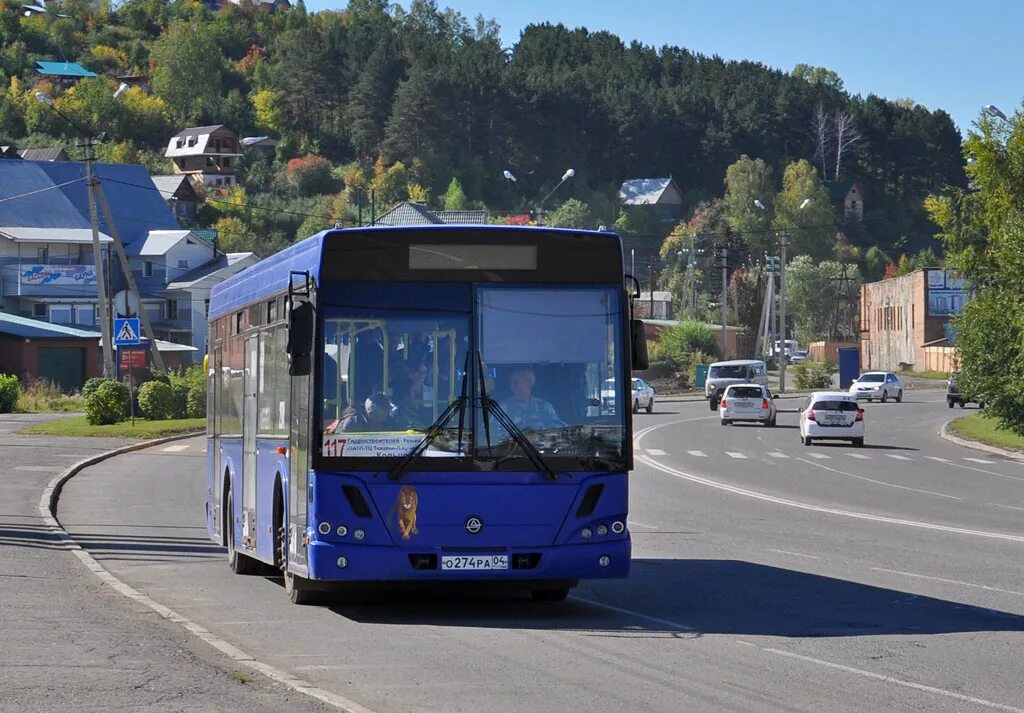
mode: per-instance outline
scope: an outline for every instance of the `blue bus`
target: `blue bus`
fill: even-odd
[[[206,519],[210,537],[227,548],[230,568],[238,574],[283,574],[288,596],[297,604],[317,603],[370,582],[498,582],[530,592],[538,600],[563,600],[580,579],[628,576],[631,538],[627,526],[627,472],[632,468],[631,369],[647,367],[642,323],[630,319],[635,288],[625,288],[621,240],[613,233],[512,227],[442,225],[410,228],[363,228],[326,231],[295,244],[228,279],[212,289],[209,310]]]

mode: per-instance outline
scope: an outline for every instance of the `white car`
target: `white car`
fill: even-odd
[[[727,426],[738,421],[750,421],[759,422],[771,427],[776,426],[777,410],[772,395],[766,386],[758,384],[734,384],[727,387],[722,398],[719,403],[719,413],[722,425]]]
[[[652,413],[654,409],[655,391],[643,378],[631,378],[631,406],[634,413],[638,413],[642,407],[648,413]],[[609,379],[604,382],[601,393],[602,408],[609,411],[614,410],[616,395],[615,379]]]
[[[893,372],[875,371],[862,374],[849,386],[849,393],[853,395],[858,399],[866,399],[870,401],[879,400],[884,403],[891,398],[895,399],[898,403],[902,401],[903,395],[903,385],[898,376]]]
[[[802,443],[808,447],[816,440],[848,440],[858,447],[863,447],[865,431],[864,414],[858,404],[856,395],[845,392],[813,392],[800,412],[799,430]]]
[[[805,350],[798,350],[792,354],[788,360],[790,364],[797,364],[802,363],[808,360],[808,352]]]

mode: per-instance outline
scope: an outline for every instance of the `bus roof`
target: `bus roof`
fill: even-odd
[[[252,303],[287,290],[291,272],[308,272],[316,284],[320,284],[320,279],[325,242],[347,234],[387,233],[393,235],[401,233],[423,234],[428,233],[473,233],[488,232],[507,235],[511,233],[554,233],[578,236],[582,234],[618,239],[616,233],[557,228],[474,224],[470,225],[447,225],[364,227],[326,230],[292,245],[243,270],[213,287],[210,296],[209,318],[215,318],[240,309]]]

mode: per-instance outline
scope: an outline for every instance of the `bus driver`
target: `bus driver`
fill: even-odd
[[[521,367],[513,370],[510,376],[510,387],[513,395],[500,403],[501,408],[505,411],[515,424],[521,428],[542,429],[546,428],[561,427],[567,425],[559,417],[553,406],[547,401],[531,394],[536,380],[533,370],[525,367]]]

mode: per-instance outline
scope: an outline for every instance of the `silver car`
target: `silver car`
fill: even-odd
[[[891,398],[895,399],[898,403],[902,401],[903,395],[903,386],[901,381],[895,373],[891,372],[877,371],[873,372],[867,372],[858,377],[849,388],[849,393],[855,396],[857,400],[865,399],[869,401],[879,400],[884,403]]]
[[[760,422],[767,426],[772,427],[776,426],[777,410],[771,393],[766,386],[758,384],[734,384],[727,387],[722,398],[719,403],[719,413],[722,425],[727,426],[735,422],[742,421]]]

